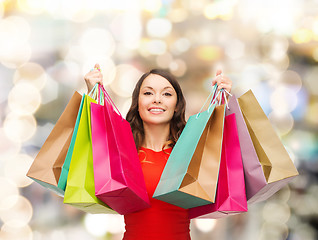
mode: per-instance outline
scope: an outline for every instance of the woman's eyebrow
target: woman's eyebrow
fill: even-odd
[[[150,86],[145,86],[141,89],[145,89],[148,88],[153,90],[154,88]],[[170,86],[167,86],[163,88],[163,90],[170,89],[174,89]]]

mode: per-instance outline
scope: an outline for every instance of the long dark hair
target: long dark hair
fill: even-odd
[[[143,82],[150,74],[156,74],[161,76],[168,80],[175,90],[177,94],[177,99],[176,110],[171,120],[170,125],[170,130],[169,139],[167,139],[166,145],[173,147],[178,139],[186,123],[185,118],[185,111],[186,103],[180,86],[175,77],[169,72],[165,70],[159,69],[152,69],[150,72],[144,73],[138,81],[133,92],[132,97],[132,101],[131,106],[127,114],[126,119],[130,124],[133,134],[135,143],[138,150],[144,140],[145,133],[144,132],[143,122],[139,114],[138,108],[139,100],[140,89]]]

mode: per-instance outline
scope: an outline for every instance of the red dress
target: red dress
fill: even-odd
[[[140,147],[139,157],[144,175],[149,198],[150,198],[151,207],[141,211],[125,215],[124,217],[126,226],[125,225],[126,231],[123,240],[190,240],[190,232],[189,227],[190,221],[188,217],[188,210],[164,202],[153,198],[152,197],[157,185],[172,148],[166,149],[164,151],[156,152],[150,149]]]

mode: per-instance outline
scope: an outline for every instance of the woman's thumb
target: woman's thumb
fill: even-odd
[[[219,68],[216,72],[216,76],[220,75],[221,73],[222,75],[222,70],[220,69]]]

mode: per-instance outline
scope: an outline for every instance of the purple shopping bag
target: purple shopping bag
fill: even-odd
[[[246,198],[244,174],[239,141],[236,124],[235,114],[232,114],[225,117],[222,151],[219,176],[215,203],[210,204],[189,209],[189,218],[221,218],[230,215],[245,212],[247,211],[247,202]]]
[[[262,166],[259,161],[257,154],[254,147],[241,111],[236,97],[233,95],[229,100],[229,108],[226,112],[226,116],[227,115],[235,113],[236,120],[240,145],[242,156],[243,165],[245,180],[246,195],[248,203],[253,203],[257,199],[260,192],[267,184],[265,177],[263,173]]]
[[[123,118],[102,86],[99,87],[103,91],[105,98],[104,106],[91,103],[91,119],[92,135],[93,157],[95,188],[95,195],[113,209],[120,214],[126,214],[141,210],[150,206],[140,162],[135,144],[129,123]]]
[[[249,201],[249,203],[253,203],[263,201],[267,199],[287,184],[299,174],[283,144],[273,128],[269,120],[263,111],[252,91],[250,90],[237,99],[252,141],[260,163],[262,167],[262,173],[259,177],[263,176],[266,181],[266,185],[260,188],[261,184],[257,186],[257,192]],[[246,139],[239,138],[242,141]],[[249,183],[252,185],[255,183]]]

